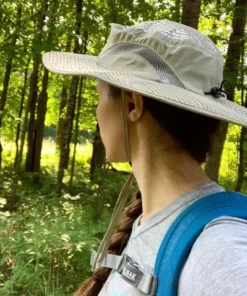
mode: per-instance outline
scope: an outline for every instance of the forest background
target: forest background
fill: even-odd
[[[6,0],[1,3],[0,13],[0,164],[0,295],[70,295],[90,273],[89,260],[91,251],[96,249],[108,223],[114,203],[130,169],[128,164],[111,164],[106,161],[104,148],[100,139],[95,114],[97,99],[94,80],[77,77],[64,77],[49,73],[42,65],[41,58],[44,52],[54,50],[97,55],[107,41],[111,22],[130,25],[140,21],[163,19],[174,20],[198,29],[212,39],[220,49],[225,59],[224,75],[232,84],[234,91],[227,85],[226,90],[230,91],[228,99],[247,107],[246,70],[246,28],[247,0],[162,0],[122,0],[29,0]],[[241,191],[247,194],[247,130],[232,124],[222,123],[213,150],[206,163],[205,169],[212,179],[218,182],[227,189]]]

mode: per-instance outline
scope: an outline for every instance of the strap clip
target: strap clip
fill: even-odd
[[[124,279],[124,280],[128,282],[132,285],[136,287],[137,287],[143,274],[143,273],[139,268],[138,264],[131,259],[131,258],[124,254],[122,257],[122,261],[119,265],[119,266],[116,270]]]
[[[133,286],[137,288],[147,295],[152,296],[156,295],[157,285],[157,277],[153,275],[145,273],[141,270],[140,270],[139,266],[136,262],[126,255],[124,254],[122,257],[122,263],[121,261],[116,271],[121,275],[123,279]]]
[[[124,280],[141,291],[148,296],[155,296],[157,288],[157,276],[147,273],[140,269],[139,265],[135,261],[125,254],[121,256],[110,254],[106,254],[103,259],[101,266],[104,267],[111,268],[115,270],[119,273]],[[94,252],[91,257],[91,265],[95,263],[95,260],[98,253]]]

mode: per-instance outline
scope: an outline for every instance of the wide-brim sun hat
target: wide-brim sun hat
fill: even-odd
[[[224,60],[219,50],[211,40],[196,30],[184,25],[170,21],[150,21],[127,27],[116,24],[112,24],[111,32],[107,43],[99,55],[95,56],[62,52],[48,52],[43,55],[43,63],[48,70],[57,74],[94,77],[125,90],[132,91],[168,104],[200,114],[230,122],[247,127],[247,109],[228,100],[226,95],[222,90],[223,68]]]

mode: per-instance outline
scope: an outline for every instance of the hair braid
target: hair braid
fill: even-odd
[[[132,230],[132,226],[137,217],[142,213],[142,204],[141,193],[138,191],[133,198],[128,208],[124,211],[119,224],[116,231],[112,236],[108,250],[108,253],[111,254],[120,255],[127,244]],[[103,286],[107,279],[111,271],[109,268],[102,267],[97,271],[88,279],[84,281],[82,285],[74,295],[75,296],[94,296],[98,295]]]

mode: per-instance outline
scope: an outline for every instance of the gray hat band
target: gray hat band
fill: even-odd
[[[105,51],[100,54],[97,60],[97,63],[102,66],[101,60],[107,58],[107,68],[113,71],[116,65],[112,65],[111,61],[112,61],[111,57],[120,54],[122,55],[117,59],[120,60],[124,53],[127,59],[126,55],[130,54],[139,56],[152,66],[156,73],[161,83],[173,85],[181,88],[185,88],[184,86],[175,73],[167,63],[152,49],[146,46],[137,44],[123,43],[119,43]],[[129,72],[133,72],[132,67],[136,67],[136,65],[132,63],[129,65]],[[146,78],[143,75],[143,69],[139,74],[139,78]],[[127,65],[125,64],[125,70],[128,69]]]

